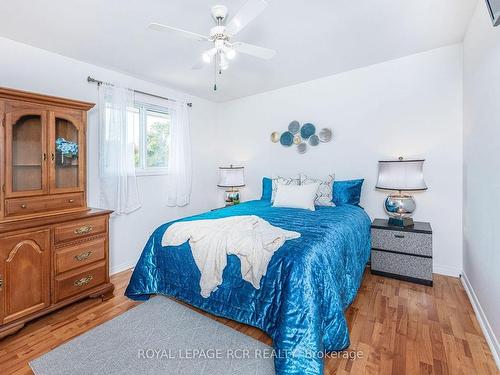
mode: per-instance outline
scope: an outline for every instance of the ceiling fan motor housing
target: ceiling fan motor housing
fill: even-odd
[[[214,5],[211,9],[212,14],[213,18],[217,21],[218,20],[222,21],[223,20],[226,18],[228,12],[228,8],[226,6],[222,5]]]
[[[226,32],[225,31],[225,26],[223,26],[219,25],[221,26],[216,26],[211,29],[210,32],[210,39],[213,40],[229,40],[229,38]]]

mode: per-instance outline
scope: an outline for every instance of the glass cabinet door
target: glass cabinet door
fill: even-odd
[[[23,196],[43,194],[46,190],[46,163],[47,157],[46,148],[45,133],[46,111],[27,110],[20,110],[6,114],[6,196]]]
[[[69,115],[62,113],[51,112],[50,119],[51,136],[49,141],[51,150],[51,176],[50,180],[51,184],[50,188],[51,192],[67,192],[83,190],[83,167],[84,163],[82,143],[83,136],[81,122]]]

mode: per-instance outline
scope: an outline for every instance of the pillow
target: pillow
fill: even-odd
[[[300,180],[301,184],[306,184],[310,183],[315,182],[319,183],[319,187],[316,195],[315,202],[315,206],[334,206],[333,199],[333,186],[335,175],[333,174],[328,175],[328,177],[323,180],[311,178],[304,174],[300,174]]]
[[[272,195],[272,179],[267,177],[264,177],[262,180],[262,191],[261,200],[264,200],[271,201]]]
[[[291,185],[277,184],[277,190],[273,204],[273,207],[282,207],[306,209],[313,211],[315,210],[314,202],[320,183],[310,183],[303,185]]]
[[[262,192],[261,199],[263,200],[274,201],[274,197],[276,192],[278,183],[286,185],[300,185],[300,179],[288,178],[277,176],[279,177],[272,178],[264,177],[262,181]]]
[[[338,206],[345,204],[358,205],[360,201],[361,192],[362,186],[364,179],[355,179],[357,180],[335,181],[333,185],[333,203]]]

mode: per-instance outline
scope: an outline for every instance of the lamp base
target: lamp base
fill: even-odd
[[[240,195],[238,190],[233,188],[230,190],[228,190],[224,193],[226,193],[225,199],[225,203],[226,207],[229,206],[235,205],[240,203]]]
[[[402,227],[406,227],[413,226],[414,224],[414,222],[412,218],[400,218],[390,217],[388,221],[388,225],[391,226]]]

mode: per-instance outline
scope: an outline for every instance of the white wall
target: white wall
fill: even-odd
[[[215,128],[215,117],[216,105],[200,98],[192,97],[193,106],[190,111],[193,154],[193,186],[191,204],[183,208],[167,208],[161,187],[162,177],[149,176],[139,178],[139,189],[142,199],[142,208],[129,215],[111,218],[110,256],[110,267],[112,273],[134,265],[150,233],[159,225],[172,219],[204,211],[214,207],[216,191],[215,147],[212,141]],[[183,96],[183,94],[125,75],[6,39],[0,37],[0,86],[8,87],[94,102],[97,103],[97,87],[87,83],[86,78],[90,75],[105,81],[118,82],[129,87],[170,97]],[[96,120],[97,111],[93,109],[89,116],[88,143],[88,202],[90,206],[98,207],[99,186],[98,179],[98,132]]]
[[[493,28],[484,2],[479,2],[464,41],[464,145],[463,149],[464,161],[464,278],[471,294],[478,314],[499,366],[500,344],[500,250],[498,238],[498,214],[500,210],[500,200],[497,196],[500,192],[500,117],[500,27]]]
[[[375,190],[378,160],[401,156],[426,158],[425,177],[429,188],[427,192],[415,194],[417,202],[416,220],[430,221],[434,231],[434,266],[436,272],[458,276],[462,268],[462,45],[454,45],[400,59],[220,104],[218,108],[218,139],[223,142],[220,148],[219,163],[243,164],[246,168],[247,186],[242,192],[242,199],[252,199],[260,196],[260,181],[263,176],[283,175],[290,176],[303,172],[319,178],[334,171],[337,179],[365,178],[361,202],[371,217],[386,217],[383,210],[384,193]],[[294,119],[333,129],[334,137],[332,143],[322,144],[300,156],[294,148],[285,148],[270,141],[271,131],[285,131],[289,122]]]
[[[194,104],[191,113],[194,170],[192,204],[182,210],[164,207],[159,177],[142,177],[138,180],[144,207],[133,214],[112,219],[111,268],[113,272],[134,264],[148,236],[157,225],[168,220],[209,209],[222,202],[216,202],[216,166],[232,162],[245,164],[248,183],[242,194],[244,200],[259,197],[261,176],[279,174],[290,175],[305,171],[318,178],[334,171],[339,179],[365,177],[362,202],[371,217],[385,217],[382,206],[385,194],[374,189],[378,160],[397,156],[426,158],[425,174],[430,190],[416,196],[418,207],[414,218],[431,222],[435,233],[434,258],[436,272],[458,275],[462,268],[461,191],[462,181],[462,50],[459,44],[333,76],[217,105],[199,98],[191,98]],[[95,102],[97,98],[96,87],[85,82],[88,75],[104,80],[119,81],[128,86],[168,96],[182,95],[162,87],[118,73],[5,39],[0,39],[0,85]],[[331,127],[334,131],[334,141],[328,144],[323,144],[303,155],[269,142],[270,132],[283,130],[292,119],[312,122],[321,127]],[[90,115],[89,144],[89,204],[96,206],[99,192],[97,173],[97,130],[94,110]]]

